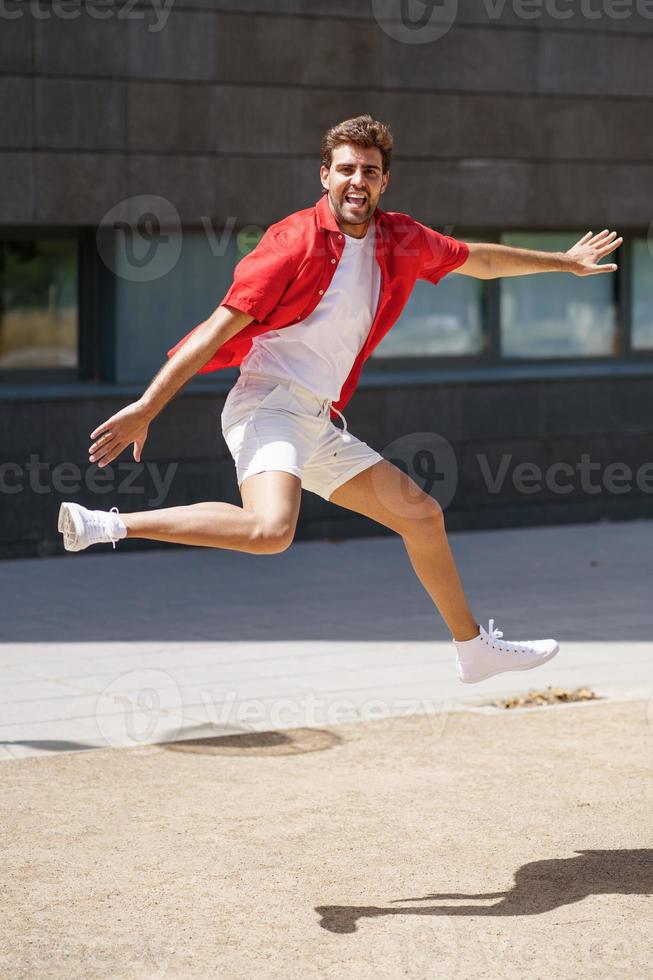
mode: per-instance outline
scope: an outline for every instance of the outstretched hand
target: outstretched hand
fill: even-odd
[[[102,468],[119,456],[121,452],[131,444],[134,443],[133,456],[135,461],[140,462],[143,448],[146,440],[151,419],[139,401],[127,406],[104,422],[93,431],[90,437],[94,441],[89,448],[89,461],[94,462]]]
[[[577,276],[584,276],[617,271],[617,264],[599,264],[601,259],[615,250],[623,243],[623,237],[616,238],[616,232],[609,232],[607,229],[596,235],[589,232],[567,251],[566,255],[570,257],[572,261],[568,270]]]

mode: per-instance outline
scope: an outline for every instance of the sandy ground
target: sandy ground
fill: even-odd
[[[651,760],[653,712],[643,701],[543,708],[501,713],[464,712],[391,718],[362,724],[16,759],[2,765],[3,903],[0,977],[35,978],[309,978],[638,978],[651,976],[652,819]]]

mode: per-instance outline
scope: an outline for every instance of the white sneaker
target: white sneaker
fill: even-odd
[[[501,639],[503,635],[502,631],[494,629],[494,620],[490,620],[487,632],[481,625],[479,636],[467,641],[453,641],[457,651],[457,669],[460,680],[464,683],[476,683],[499,673],[532,669],[552,659],[560,649],[558,643],[552,639],[529,641],[506,641]]]
[[[64,548],[69,551],[80,551],[94,544],[111,542],[115,550],[116,541],[126,536],[126,528],[119,516],[118,508],[114,507],[109,511],[90,510],[78,504],[70,502],[63,502],[60,507],[58,518],[58,530],[64,535]]]

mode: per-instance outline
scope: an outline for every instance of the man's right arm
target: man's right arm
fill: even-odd
[[[217,351],[225,343],[252,321],[253,317],[232,307],[219,306],[210,317],[199,326],[188,340],[163,366],[139,400],[153,420],[178,391]]]
[[[188,380],[211,358],[220,347],[252,321],[254,317],[232,307],[219,306],[209,318],[197,327],[190,338],[163,366],[139,400],[127,406],[103,423],[91,433],[92,444],[89,449],[89,460],[102,467],[114,460],[129,444],[134,443],[134,460],[139,461],[150,423]]]

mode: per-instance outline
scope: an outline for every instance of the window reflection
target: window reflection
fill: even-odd
[[[653,242],[641,239],[633,241],[632,256],[632,345],[633,349],[648,350],[653,349]]]
[[[435,285],[419,279],[399,320],[375,350],[372,357],[455,356],[480,354],[484,348],[483,302],[483,285],[481,281],[452,273]]]
[[[616,353],[616,316],[613,275],[606,273],[588,277],[578,277],[567,274],[542,274],[504,278],[501,283],[501,351],[503,356],[518,358],[555,358],[608,356]],[[566,251],[583,233],[509,233],[501,236],[501,242],[509,246],[547,251]]]
[[[64,367],[76,367],[78,363],[77,245],[75,241],[42,241],[27,240],[0,242],[0,369],[22,369]]]

